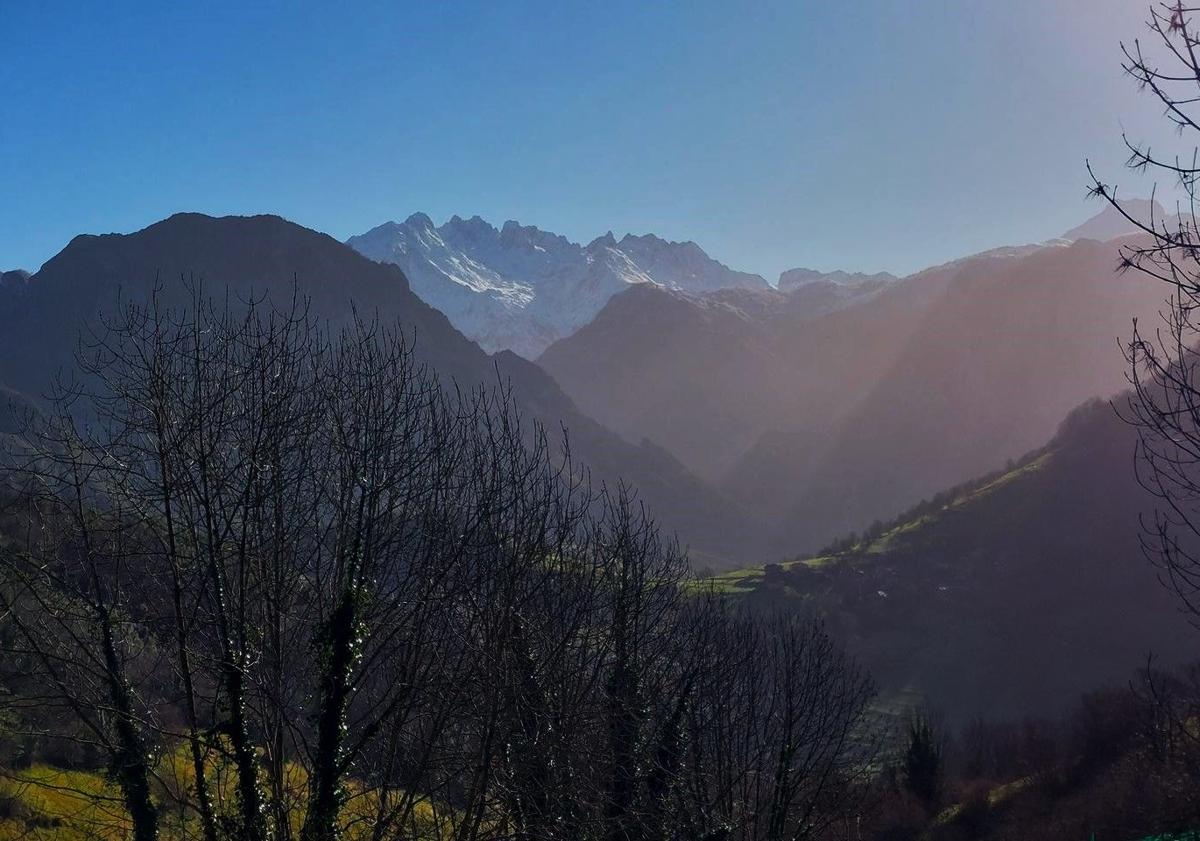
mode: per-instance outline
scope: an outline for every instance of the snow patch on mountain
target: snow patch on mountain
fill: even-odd
[[[591,320],[612,296],[633,284],[650,283],[687,292],[700,293],[729,288],[769,289],[763,277],[733,270],[708,256],[695,242],[669,242],[653,235],[614,237],[611,231],[583,246],[554,233],[508,220],[499,230],[476,215],[466,220],[456,215],[439,227],[425,213],[415,213],[402,222],[388,222],[346,242],[369,259],[400,265],[416,294],[445,314],[457,328],[490,352],[508,349],[532,360],[557,339],[567,336]]]

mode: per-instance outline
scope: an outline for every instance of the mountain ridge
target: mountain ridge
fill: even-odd
[[[727,573],[710,580],[718,590],[762,606],[816,609],[830,618],[831,629],[871,669],[887,694],[917,692],[934,708],[952,713],[959,725],[974,719],[1053,715],[1064,711],[1083,693],[1143,666],[1150,650],[1168,667],[1192,661],[1191,625],[1141,552],[1139,514],[1153,509],[1155,498],[1138,484],[1133,465],[1138,433],[1105,401],[1092,399],[1070,411],[1047,442],[999,470],[937,494],[865,534],[850,535],[817,553],[767,566]],[[1113,400],[1124,406],[1125,393]]]
[[[458,331],[442,313],[419,299],[398,267],[369,260],[333,238],[272,215],[218,217],[183,212],[134,233],[77,236],[25,283],[21,294],[0,291],[0,383],[23,394],[44,395],[60,371],[72,370],[79,329],[96,325],[101,313],[116,305],[119,296],[141,298],[157,288],[167,305],[186,305],[190,300],[186,277],[203,283],[206,290],[244,297],[254,293],[289,305],[296,289],[308,298],[310,315],[336,326],[350,318],[354,307],[365,316],[398,321],[415,338],[414,354],[444,378],[468,387],[509,382],[521,409],[554,434],[565,424],[576,458],[590,466],[599,481],[624,478],[637,488],[656,516],[707,562],[758,554],[753,537],[761,532],[750,517],[699,480],[659,447],[628,442],[585,415],[541,368],[511,352],[490,356]]]
[[[612,296],[631,285],[649,283],[700,293],[728,287],[767,289],[770,285],[761,276],[734,270],[712,258],[693,241],[673,242],[651,234],[626,234],[618,241],[610,231],[582,245],[550,231],[508,220],[499,229],[477,216],[466,219],[456,215],[437,227],[426,213],[414,213],[402,222],[388,222],[347,240],[348,245],[373,260],[398,264],[410,278],[415,292],[430,304],[443,311],[459,329],[489,351],[508,349],[533,359],[550,344],[589,322]]]
[[[944,264],[833,303],[803,298],[855,289],[831,283],[803,284],[788,294],[724,290],[701,298],[647,288],[616,295],[590,324],[548,348],[539,360],[585,412],[632,440],[649,438],[663,445],[696,473],[779,529],[777,543],[807,548],[895,513],[913,500],[997,466],[1044,440],[1069,408],[1087,397],[1110,394],[1126,385],[1118,341],[1134,316],[1152,317],[1163,300],[1159,286],[1145,278],[1115,275],[1119,243],[1083,240],[994,249]]]
[[[1156,225],[1178,223],[1178,217],[1169,217],[1161,204],[1152,199],[1120,199],[1117,203],[1120,210],[1107,202],[1102,210],[1079,225],[1063,233],[1060,238],[1066,240],[1089,239],[1105,241],[1128,235],[1142,233],[1141,229],[1127,218],[1126,214],[1139,223]]]
[[[897,275],[887,272],[866,273],[838,270],[826,272],[800,267],[782,271],[775,287],[782,291],[789,291],[811,283],[827,282],[842,286],[855,286],[863,284],[880,284],[893,282],[900,279]]]

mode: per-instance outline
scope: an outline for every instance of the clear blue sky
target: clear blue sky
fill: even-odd
[[[421,209],[440,222],[454,213],[530,222],[584,241],[609,229],[695,240],[723,262],[770,277],[791,266],[906,271],[996,245],[1045,239],[1100,209],[1083,201],[1088,155],[1133,195],[1149,191],[1120,170],[1122,125],[1136,136],[1159,137],[1157,113],[1120,73],[1118,41],[1141,33],[1146,3],[1132,0],[855,0],[764,3],[520,2],[355,4],[339,11],[318,3],[205,3],[188,12],[169,4],[0,2],[0,267],[36,268],[79,232],[132,231],[174,212],[276,213],[342,238]]]

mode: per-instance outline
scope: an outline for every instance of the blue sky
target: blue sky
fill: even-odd
[[[767,3],[685,2],[362,3],[337,11],[328,3],[178,4],[0,2],[0,267],[36,268],[76,234],[135,230],[176,211],[276,213],[342,238],[421,209],[440,222],[454,213],[535,224],[585,241],[609,229],[695,240],[719,260],[771,278],[790,266],[905,272],[996,245],[1045,239],[1100,209],[1083,201],[1088,156],[1132,195],[1147,195],[1150,186],[1121,171],[1121,129],[1143,139],[1169,139],[1154,108],[1120,72],[1118,42],[1141,34],[1146,4],[1132,0],[854,0]]]

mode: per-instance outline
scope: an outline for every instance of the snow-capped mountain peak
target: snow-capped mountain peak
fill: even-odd
[[[711,258],[694,242],[670,242],[652,234],[624,236],[618,241],[610,231],[583,247],[561,235],[509,219],[498,229],[480,217],[453,216],[444,224],[436,227],[428,215],[417,212],[401,223],[389,222],[348,240],[348,244],[369,258],[400,265],[416,294],[443,312],[455,326],[490,352],[506,348],[532,359],[552,343],[589,322],[613,295],[632,284],[652,283],[688,292],[706,292],[726,288],[767,289],[769,284],[760,276],[736,271]]]

